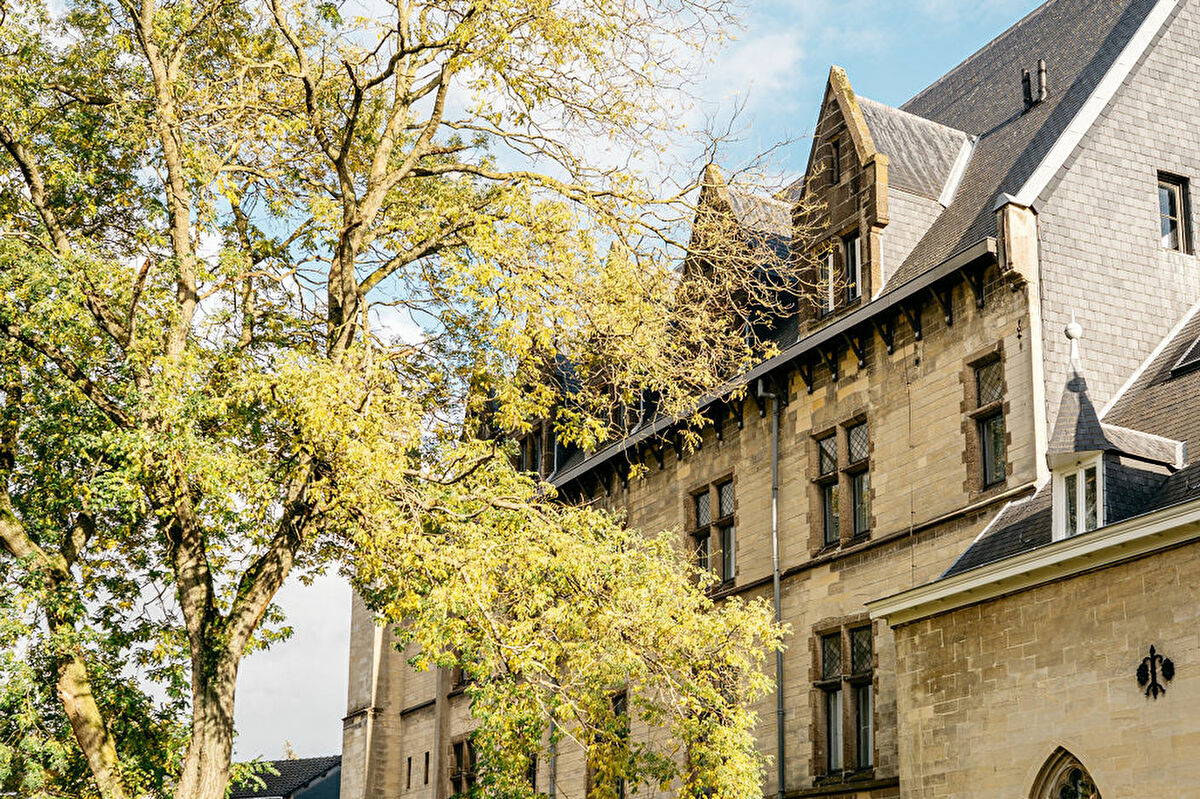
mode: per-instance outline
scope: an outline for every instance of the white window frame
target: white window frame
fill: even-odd
[[[836,279],[834,249],[831,245],[826,255],[824,273],[823,286],[824,292],[822,307],[822,311],[826,314],[830,313],[834,310],[836,302]]]
[[[843,263],[846,267],[847,291],[847,302],[852,302],[862,296],[862,251],[861,244],[862,240],[860,232],[855,232],[842,239]],[[849,261],[853,253],[853,262]]]
[[[1105,526],[1105,495],[1103,453],[1092,453],[1063,463],[1054,470],[1053,479],[1053,540],[1061,540]],[[1096,526],[1090,529],[1086,528],[1085,489],[1085,473],[1088,468],[1096,468]],[[1075,530],[1067,530],[1067,479],[1071,476],[1075,476],[1076,510]]]

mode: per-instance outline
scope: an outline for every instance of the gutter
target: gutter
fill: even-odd
[[[731,391],[748,385],[834,341],[880,314],[899,307],[932,286],[979,259],[988,257],[996,259],[997,243],[995,237],[987,237],[960,251],[930,270],[867,303],[788,347],[774,357],[763,362],[728,383],[720,392],[707,394],[696,403],[695,410],[699,411],[727,397]],[[560,488],[641,443],[669,429],[680,421],[680,417],[662,417],[629,436],[602,448],[579,464],[550,476],[549,481]]]
[[[871,619],[881,619],[894,627],[1130,560],[1200,539],[1200,497],[1122,521],[1094,531],[1073,536],[960,574],[866,603]]]

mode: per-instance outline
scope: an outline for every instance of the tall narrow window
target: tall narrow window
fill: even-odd
[[[821,652],[822,664],[821,675],[824,685],[826,769],[828,773],[842,771],[844,750],[842,698],[842,645],[841,632],[821,637]]]
[[[736,535],[734,482],[730,479],[707,487],[692,496],[692,509],[694,524],[692,535],[695,541],[697,566],[703,570],[714,570],[723,583],[731,583],[736,577]]]
[[[1158,178],[1158,188],[1161,246],[1166,249],[1190,253],[1190,231],[1188,227],[1188,199],[1186,179],[1161,173]]]
[[[476,785],[476,753],[474,745],[471,739],[467,738],[451,743],[451,768],[450,779],[453,795],[467,795]]]
[[[870,624],[856,627],[845,627],[819,637],[819,678],[814,688],[819,689],[824,733],[820,740],[824,748],[824,761],[827,777],[841,773],[860,772],[874,767],[874,741],[873,632]]]
[[[719,519],[717,523],[721,548],[721,560],[722,566],[721,575],[723,582],[730,582],[734,580],[736,573],[736,550],[734,516],[734,497],[733,482],[730,480],[717,485]]]
[[[847,446],[849,458],[849,468],[853,470],[849,475],[852,506],[853,536],[866,535],[870,529],[870,502],[869,469],[868,461],[870,449],[868,429],[866,423],[858,423],[847,428]]]
[[[1094,455],[1071,466],[1057,469],[1054,478],[1054,516],[1055,538],[1059,539],[1094,530],[1104,524],[1102,456]]]
[[[527,769],[526,778],[532,793],[537,793],[537,783],[538,761],[536,753],[530,755],[529,763]]]
[[[841,160],[841,152],[840,139],[834,138],[831,142],[831,183],[834,185],[840,184],[842,177]]]
[[[818,454],[818,484],[820,489],[821,507],[822,544],[827,545],[835,545],[840,542],[840,518],[838,472],[838,451],[836,434],[832,434],[817,440]]]
[[[1002,405],[1004,388],[1003,362],[998,357],[974,367],[975,410],[971,415],[975,418],[977,448],[980,465],[980,481],[985,489],[1003,482],[1006,478],[1006,431]]]
[[[873,641],[872,627],[867,626],[850,629],[851,661],[851,679],[853,686],[855,726],[855,753],[856,767],[860,769],[871,768],[874,764]]]
[[[823,541],[827,545],[837,545],[840,541],[840,527],[839,488],[837,482],[822,486]]]
[[[845,274],[847,303],[859,298],[861,294],[862,267],[861,260],[861,236],[856,232],[844,239],[842,245]]]
[[[693,496],[693,508],[695,524],[694,536],[697,550],[697,564],[700,569],[706,571],[711,568],[711,536],[710,531],[711,519],[711,499],[707,487],[703,492]]]
[[[994,413],[979,420],[979,434],[981,446],[982,468],[983,486],[988,487],[1004,481],[1006,477],[1005,455],[1006,455],[1004,418],[1002,413]]]
[[[852,476],[853,509],[853,532],[855,536],[864,535],[870,531],[870,504],[869,471],[863,471]]]
[[[412,788],[412,756],[407,757],[406,770],[406,778],[405,789],[407,790]]]
[[[833,312],[836,302],[836,289],[835,256],[834,249],[831,245],[826,254],[823,267],[823,272],[819,288],[822,300],[821,305],[821,312],[825,314]]]
[[[424,761],[423,784],[428,786],[429,782],[430,760],[430,752],[426,751],[424,754]]]

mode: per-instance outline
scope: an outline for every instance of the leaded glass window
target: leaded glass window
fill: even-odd
[[[840,632],[821,637],[822,669],[822,679],[840,679],[842,672],[842,641]]]
[[[864,422],[847,428],[847,435],[850,463],[856,463],[866,459],[869,455],[869,443],[868,428]]]
[[[733,515],[734,511],[734,493],[732,480],[718,485],[719,513],[719,518],[725,518]]]
[[[837,442],[835,434],[818,440],[819,458],[819,475],[826,475],[834,473],[838,468]]]
[[[710,502],[710,496],[707,490],[704,493],[695,495],[694,500],[695,521],[697,528],[708,526],[712,522]]]
[[[870,626],[852,629],[850,633],[852,674],[862,674],[868,672],[872,669],[872,630]]]
[[[977,396],[977,405],[981,407],[1000,400],[1003,394],[1003,378],[1002,361],[994,360],[975,369]]]

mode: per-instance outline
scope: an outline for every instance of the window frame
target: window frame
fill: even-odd
[[[736,582],[737,565],[736,550],[736,487],[733,475],[726,475],[690,493],[689,511],[691,524],[691,534],[695,547],[695,561],[697,566],[703,570],[712,572],[718,579],[717,589],[728,588]],[[707,503],[708,519],[703,523],[700,517],[699,508],[702,499]],[[727,507],[722,504],[722,488],[729,486],[729,502]],[[716,511],[714,515],[714,499]]]
[[[862,235],[857,229],[841,238],[841,248],[843,264],[843,271],[846,282],[846,303],[850,304],[860,299],[862,295]],[[853,252],[853,261],[850,257]]]
[[[968,411],[965,424],[968,450],[971,456],[966,459],[969,467],[974,473],[968,477],[967,487],[977,493],[991,492],[1006,485],[1012,470],[1008,461],[1008,438],[1006,405],[1007,385],[1003,352],[997,347],[982,357],[976,358],[967,363],[968,374],[965,378]],[[996,397],[981,397],[984,370],[997,368],[999,382]],[[999,421],[1001,449],[998,460],[991,456],[995,440],[988,436],[989,426]],[[999,470],[993,470],[998,464]]]
[[[451,796],[468,796],[478,784],[478,755],[472,738],[470,734],[453,739],[450,744],[449,773]]]
[[[818,290],[821,300],[819,315],[823,317],[833,313],[836,308],[837,293],[836,288],[836,281],[835,246],[831,243],[827,249],[822,268],[822,276],[818,286]]]
[[[1190,219],[1190,201],[1188,179],[1178,175],[1160,171],[1157,175],[1157,190],[1159,230],[1159,243],[1162,250],[1189,254],[1193,253]],[[1175,243],[1172,247],[1164,241],[1163,224],[1168,219],[1175,221]],[[1163,195],[1164,189],[1173,201],[1174,207],[1174,216],[1163,210]]]
[[[1007,479],[1007,448],[1004,438],[1007,434],[1003,412],[998,409],[976,418],[977,433],[979,442],[980,466],[980,476],[984,490],[1003,484]],[[998,464],[999,468],[997,473],[997,468],[994,438],[991,434],[990,425],[999,421],[1002,448]]]
[[[813,436],[817,477],[811,478],[815,488],[811,506],[816,512],[810,513],[814,526],[814,553],[863,540],[869,536],[872,528],[870,474],[872,448],[870,421],[860,414],[831,429],[826,429]],[[854,431],[860,427],[864,429],[866,452],[860,457],[852,461],[851,447]],[[835,468],[826,470],[824,443],[834,441]],[[858,492],[861,483],[863,492]]]
[[[1053,540],[1061,540],[1090,532],[1105,526],[1105,489],[1103,452],[1085,454],[1071,462],[1061,465],[1053,471],[1052,490],[1052,506]],[[1090,469],[1095,471],[1095,524],[1089,527],[1087,517],[1087,473]],[[1075,500],[1075,519],[1072,525],[1068,524],[1068,501],[1071,497]],[[1073,486],[1073,498],[1068,495],[1068,483]]]
[[[875,765],[876,726],[875,721],[875,636],[873,623],[864,618],[845,622],[835,628],[816,631],[816,658],[814,687],[821,728],[813,743],[821,748],[814,752],[814,764],[817,768],[819,780],[834,781],[871,772]],[[868,662],[865,668],[855,669],[853,636],[864,629],[869,637]],[[826,647],[832,642],[838,647],[839,655],[838,673],[832,675],[827,668]],[[854,725],[847,729],[847,721]]]

